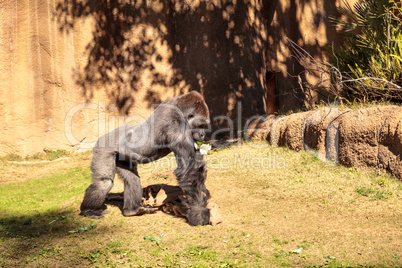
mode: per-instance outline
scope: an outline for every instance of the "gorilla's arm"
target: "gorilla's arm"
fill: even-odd
[[[173,172],[175,176],[180,177],[184,175],[188,169],[189,169],[194,165],[194,161],[195,149],[193,143],[185,142],[180,142],[170,149],[174,152],[176,160],[177,166],[176,170]]]
[[[156,134],[153,140],[154,144],[159,144],[173,152],[175,156],[177,165],[177,169],[173,172],[175,176],[180,177],[190,168],[191,168],[194,161],[195,151],[191,127],[188,122],[185,115],[179,110],[170,104],[161,104],[151,117],[152,117],[155,123],[151,123],[151,132]]]
[[[194,141],[192,138],[192,134],[187,124],[186,126],[179,128],[170,125],[170,131],[169,131],[171,135],[169,135],[172,139],[169,140],[169,148],[174,154],[176,159],[177,167],[175,171],[173,172],[175,176],[180,177],[184,175],[189,169],[191,169],[194,164],[195,150],[194,145]]]
[[[181,197],[181,201],[182,211],[185,212],[187,218],[190,225],[194,226],[197,225],[204,225],[209,224],[210,220],[210,210],[207,208],[208,200],[211,196],[205,185],[206,178],[207,174],[206,167],[206,163],[203,159],[203,157],[199,151],[196,151],[194,161],[192,167],[188,169],[186,173],[182,176],[178,178],[180,188],[182,188],[183,192],[183,196]]]

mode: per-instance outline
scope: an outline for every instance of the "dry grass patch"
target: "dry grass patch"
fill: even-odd
[[[36,165],[16,166],[3,162],[3,172],[26,172],[34,175],[28,180],[24,179],[18,183],[7,183],[0,187],[0,266],[12,267],[59,266],[142,267],[168,266],[199,267],[290,267],[319,266],[336,267],[347,266],[397,267],[402,265],[402,183],[385,174],[378,174],[371,169],[358,171],[321,162],[312,154],[305,152],[297,153],[284,148],[273,148],[265,143],[251,143],[216,151],[207,156],[208,168],[207,186],[213,196],[212,201],[219,205],[225,222],[216,226],[191,227],[183,219],[160,213],[129,218],[123,217],[116,203],[107,204],[109,212],[103,220],[94,220],[78,216],[78,210],[85,189],[90,183],[89,168],[90,154],[77,155],[72,158],[40,166]],[[170,172],[175,168],[174,159],[168,158],[163,162],[141,166],[139,170],[143,186],[161,183],[176,185],[175,177]],[[119,192],[123,190],[122,183],[117,181],[112,191]]]

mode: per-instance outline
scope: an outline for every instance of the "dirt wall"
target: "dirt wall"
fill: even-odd
[[[249,139],[258,140],[267,140],[273,146],[286,146],[294,150],[315,150],[320,160],[330,161],[351,167],[374,167],[380,170],[387,170],[397,178],[402,179],[402,107],[394,106],[381,106],[372,108],[356,110],[342,110],[328,107],[308,112],[292,114],[288,116],[279,116],[265,115],[254,121],[248,128],[247,135]]]

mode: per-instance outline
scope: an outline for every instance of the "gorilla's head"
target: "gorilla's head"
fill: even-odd
[[[206,132],[209,128],[209,118],[207,118],[203,116],[191,113],[188,116],[188,123],[192,131],[192,136],[195,142],[196,141],[200,141],[200,142],[204,141],[206,134]]]
[[[179,97],[177,105],[183,113],[185,118],[187,121],[190,127],[194,141],[204,141],[207,131],[210,130],[210,125],[209,110],[203,98],[197,91],[192,91]]]

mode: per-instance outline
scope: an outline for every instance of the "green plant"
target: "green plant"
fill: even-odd
[[[45,151],[47,156],[49,156],[46,158],[50,161],[52,161],[58,158],[59,158],[70,155],[69,154],[69,152],[65,150],[64,150],[56,149],[58,150],[53,150]]]
[[[50,222],[48,223],[51,224],[52,224],[58,221],[60,221],[65,219],[68,217],[65,215],[61,215],[59,216]]]
[[[277,258],[282,258],[287,257],[292,255],[292,253],[291,252],[287,252],[283,250],[279,250],[278,252],[274,253],[274,257]]]
[[[373,194],[372,198],[375,199],[380,199],[384,200],[389,198],[392,197],[393,193],[391,191],[387,190],[381,190],[378,188],[377,187],[374,191],[373,189],[369,187],[364,187],[360,186],[355,189],[355,192],[359,194],[367,197]]]
[[[378,180],[378,185],[382,187],[385,187],[387,184],[387,180],[384,178],[382,178]]]
[[[88,231],[96,227],[95,224],[91,223],[88,225],[82,225],[78,227],[71,231],[68,232],[70,233],[80,233]]]
[[[20,155],[12,153],[8,154],[1,158],[7,161],[22,161],[23,159]]]
[[[163,235],[162,233],[162,235],[158,237],[146,235],[145,234],[144,239],[152,242],[159,246],[162,241]]]
[[[348,102],[352,102],[357,99],[361,102],[384,99],[389,100],[402,100],[402,7],[393,0],[360,0],[352,7],[346,2],[344,3],[345,7],[339,7],[338,10],[346,19],[331,18],[347,35],[348,38],[337,48],[332,48],[330,55],[331,64],[336,67],[339,71],[336,76],[339,81],[338,88],[341,92],[341,96]]]
[[[368,196],[374,192],[375,191],[368,187],[364,187],[360,186],[356,188],[355,191],[357,193],[364,196]]]
[[[285,245],[289,243],[289,242],[285,240],[281,240],[276,238],[272,240],[274,241],[273,242],[278,245]]]
[[[313,241],[309,241],[305,240],[303,241],[299,244],[296,246],[299,248],[305,249],[303,250],[311,249],[311,247],[316,243]]]
[[[387,199],[392,196],[392,192],[388,191],[383,191],[377,190],[377,191],[374,195],[374,199]]]

